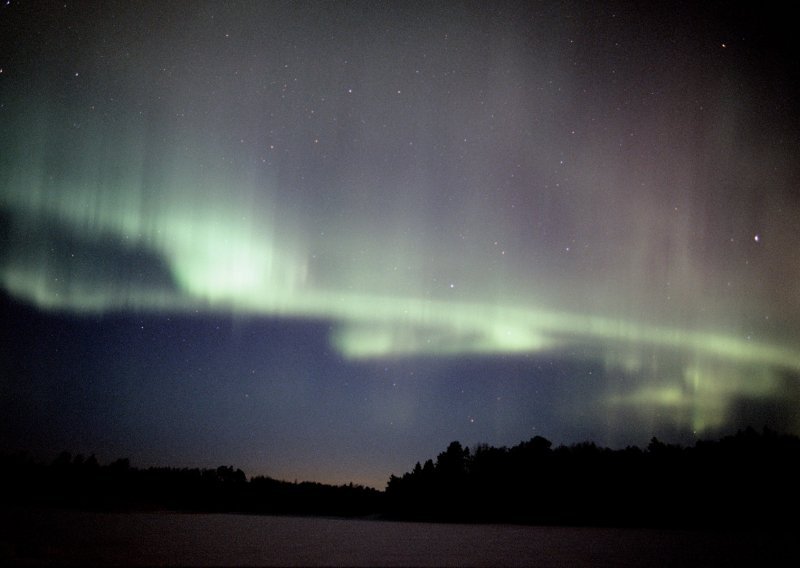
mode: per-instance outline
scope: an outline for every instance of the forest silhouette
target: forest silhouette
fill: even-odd
[[[653,437],[645,450],[634,447],[617,450],[602,448],[590,442],[553,448],[551,442],[539,436],[510,448],[481,445],[471,450],[453,441],[444,452],[400,477],[391,476],[386,491],[386,509],[393,518],[467,522],[509,522],[531,524],[687,527],[714,526],[768,526],[797,525],[796,513],[800,500],[800,439],[795,436],[778,434],[766,428],[760,433],[750,428],[716,441],[698,441],[692,448],[666,444]]]
[[[268,514],[325,515],[349,517],[370,515],[381,510],[383,495],[382,491],[353,484],[337,486],[311,482],[290,482],[259,475],[248,480],[244,472],[231,466],[221,466],[215,469],[156,467],[140,469],[131,466],[128,459],[119,459],[107,465],[100,465],[94,456],[72,456],[64,451],[49,465],[40,464],[21,454],[3,457],[0,463],[3,473],[6,503],[12,506],[38,506],[72,508],[102,511],[146,511],[229,512]]]
[[[86,458],[64,452],[49,464],[41,464],[22,454],[0,456],[5,505],[9,507],[57,507],[109,511],[155,510],[367,517],[420,521],[513,523],[563,525],[689,527],[741,526],[786,527],[797,526],[796,514],[800,500],[800,437],[749,428],[715,441],[698,441],[692,448],[666,444],[653,437],[647,448],[607,449],[590,442],[555,447],[540,435],[510,448],[479,445],[471,449],[455,441],[436,457],[417,464],[407,474],[390,476],[385,492],[353,484],[336,486],[310,482],[286,482],[259,475],[248,479],[243,470],[223,465],[216,469],[134,468],[126,458],[101,466],[93,455]]]

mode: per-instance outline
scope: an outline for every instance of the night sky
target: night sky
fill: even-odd
[[[800,88],[791,16],[757,2],[301,3],[265,2],[11,2],[0,6],[0,451],[24,450],[47,461],[63,450],[96,455],[101,462],[128,456],[136,466],[240,467],[251,475],[377,486],[443,450],[448,443],[513,445],[538,434],[565,445],[589,439],[607,446],[646,445],[652,436],[683,444],[753,425],[800,434]]]

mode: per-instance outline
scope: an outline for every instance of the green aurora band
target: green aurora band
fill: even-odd
[[[137,186],[110,190],[102,183],[64,187],[36,171],[26,170],[6,183],[0,204],[7,222],[8,242],[0,275],[3,287],[13,296],[44,309],[86,314],[125,311],[233,313],[237,315],[328,320],[336,324],[330,340],[344,357],[353,360],[415,356],[542,354],[598,360],[613,372],[634,373],[649,379],[631,393],[610,393],[603,404],[642,412],[649,408],[670,409],[675,420],[699,430],[723,425],[729,401],[743,394],[757,399],[778,396],[782,375],[800,373],[800,351],[778,343],[760,342],[712,330],[685,329],[612,317],[602,313],[578,313],[528,304],[404,294],[402,281],[390,293],[320,286],[298,233],[291,234],[291,225],[265,216],[256,192],[246,192],[248,200],[237,200],[194,179],[192,192],[171,188],[150,201]],[[350,266],[350,270],[369,272],[370,266]],[[660,362],[654,371],[648,365],[648,357]]]
[[[533,353],[586,342],[607,344],[607,348],[640,344],[743,363],[762,364],[800,372],[800,351],[788,347],[758,342],[709,331],[697,331],[626,321],[597,314],[580,314],[523,305],[506,305],[319,289],[308,283],[308,260],[297,247],[283,248],[275,244],[281,240],[242,210],[222,207],[224,196],[207,208],[188,209],[182,205],[156,204],[150,211],[142,207],[137,191],[45,191],[29,184],[24,191],[8,192],[2,203],[12,221],[11,261],[3,263],[2,285],[13,295],[44,309],[92,313],[124,310],[189,311],[196,310],[297,318],[333,319],[345,325],[332,341],[343,355],[352,358],[479,353]],[[124,282],[110,286],[63,276],[49,261],[27,249],[32,231],[49,226],[61,226],[84,242],[114,241],[132,249],[143,249],[165,263],[175,287],[155,289]],[[57,249],[44,235],[36,240],[46,252]]]

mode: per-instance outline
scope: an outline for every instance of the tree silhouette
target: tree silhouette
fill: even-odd
[[[716,441],[699,441],[688,449],[652,438],[646,449],[631,447],[615,451],[589,442],[554,448],[549,440],[538,436],[510,448],[480,444],[470,450],[455,440],[435,458],[415,463],[410,472],[389,478],[385,493],[355,485],[333,486],[307,482],[291,483],[261,476],[248,480],[244,472],[229,465],[214,469],[134,468],[126,458],[102,466],[92,454],[88,458],[63,452],[49,465],[39,464],[24,454],[0,455],[4,501],[8,507],[37,505],[102,510],[170,510],[354,516],[383,513],[388,518],[428,520],[675,527],[746,526],[796,529],[796,511],[800,505],[800,437],[749,428]]]
[[[800,440],[796,436],[780,435],[765,428],[761,434],[751,428],[715,442],[698,441],[694,447],[684,448],[652,439],[645,451],[632,446],[621,450],[602,448],[591,442],[553,448],[549,440],[538,436],[510,448],[479,445],[471,452],[454,441],[437,457],[435,466],[428,460],[425,466],[417,465],[401,477],[391,476],[386,490],[388,513],[391,517],[437,520],[522,522],[531,523],[657,526],[779,525],[784,520],[776,511],[794,511],[800,503]]]

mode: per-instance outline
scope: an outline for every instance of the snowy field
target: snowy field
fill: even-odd
[[[3,511],[0,541],[0,564],[29,565],[145,565],[418,566],[671,566],[794,565],[798,558],[789,536],[752,532],[671,531],[665,530],[434,524],[317,518],[258,516],[227,514],[137,513],[97,513],[66,511]]]

